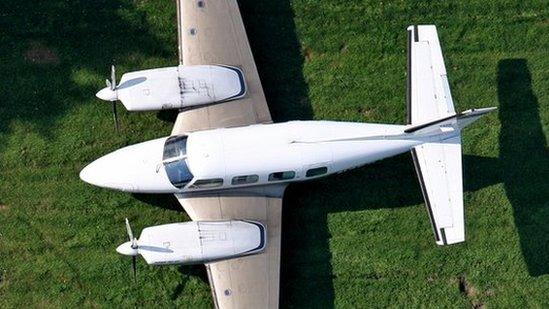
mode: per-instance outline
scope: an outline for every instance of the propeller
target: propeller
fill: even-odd
[[[116,78],[115,66],[113,64],[111,67],[111,79],[106,80],[106,87],[97,92],[96,95],[99,99],[112,102],[112,108],[113,118],[115,126],[116,131],[119,132],[119,128],[118,117],[116,107],[116,102],[118,99],[117,85]]]
[[[138,249],[137,240],[133,235],[129,221],[126,217],[125,219],[126,228],[128,235],[129,239],[131,243],[131,249],[136,250]],[[132,255],[132,267],[134,279],[136,281],[136,255]],[[114,66],[112,67],[113,71],[113,76],[114,74]]]
[[[116,250],[119,254],[128,255],[132,257],[132,268],[134,279],[137,282],[136,271],[136,256],[139,254],[138,249],[139,248],[138,241],[134,236],[128,219],[126,217],[125,223],[129,241],[119,246]]]
[[[109,87],[111,91],[115,91],[116,89],[116,74],[115,67],[113,64],[111,67],[111,80],[106,80],[106,84],[108,88]],[[117,134],[119,131],[119,127],[118,118],[117,114],[116,101],[112,101],[112,110],[115,127]]]

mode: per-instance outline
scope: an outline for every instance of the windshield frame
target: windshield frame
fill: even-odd
[[[188,166],[187,153],[187,135],[180,135],[178,136],[172,136],[167,139],[164,146],[162,163],[169,180],[174,187],[181,189],[191,182],[195,176],[191,172]]]

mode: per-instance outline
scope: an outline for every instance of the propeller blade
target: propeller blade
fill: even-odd
[[[117,112],[116,106],[116,102],[114,101],[113,100],[112,105],[113,119],[114,121],[116,132],[119,132],[119,126]]]
[[[133,274],[135,282],[137,282],[136,271],[136,256],[132,256],[132,264]]]
[[[131,227],[129,223],[129,221],[126,217],[125,222],[128,236],[130,241],[133,241],[134,237],[132,232]]]
[[[116,88],[116,80],[115,67],[113,64],[111,67],[111,90],[115,90]]]

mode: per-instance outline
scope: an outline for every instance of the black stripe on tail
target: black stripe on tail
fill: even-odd
[[[436,242],[440,241],[440,238],[438,234],[438,230],[434,218],[431,205],[423,177],[418,159],[418,157],[415,149],[412,149],[411,152],[415,168],[420,184],[421,189],[425,202],[429,217],[432,227]]]
[[[412,49],[411,51],[412,45],[412,40],[413,34],[411,30],[408,30],[407,33],[407,85],[406,94],[407,116],[407,124],[411,124],[412,123],[411,118],[411,86],[412,78],[411,74],[412,62]]]

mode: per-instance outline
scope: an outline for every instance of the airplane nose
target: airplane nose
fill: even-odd
[[[80,173],[80,177],[83,181],[96,186],[129,192],[144,193],[175,193],[177,189],[171,184],[162,165],[163,146],[166,138],[162,138],[122,148],[104,156],[87,165]]]
[[[81,180],[90,184],[101,187],[133,192],[139,188],[130,182],[129,179],[123,179],[125,174],[119,163],[120,159],[114,152],[110,154],[100,158],[86,166],[80,173]]]
[[[115,101],[118,99],[117,92],[116,90],[112,90],[108,87],[106,87],[97,92],[95,96],[102,100],[107,101]]]
[[[87,183],[91,184],[96,185],[97,181],[96,180],[97,169],[91,165],[93,165],[93,163],[92,163],[88,165],[83,169],[82,169],[79,175],[80,179]]]

